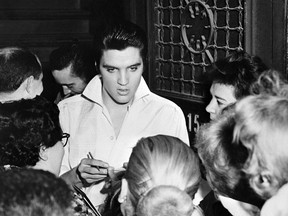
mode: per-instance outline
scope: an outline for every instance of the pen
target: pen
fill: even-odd
[[[91,153],[90,151],[87,155],[88,159],[94,159],[94,158]],[[94,166],[96,167],[99,172],[100,170],[98,166]]]

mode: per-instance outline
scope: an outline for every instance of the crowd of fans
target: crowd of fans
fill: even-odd
[[[204,75],[210,86],[211,99],[206,108],[211,120],[201,126],[194,140],[189,140],[184,116],[180,107],[173,102],[151,92],[142,76],[146,69],[147,55],[147,39],[144,31],[138,26],[129,22],[119,22],[107,27],[95,42],[95,57],[89,50],[77,43],[57,48],[50,55],[51,72],[56,80],[63,88],[55,101],[49,101],[41,96],[43,72],[41,64],[37,56],[27,49],[16,47],[5,47],[0,50],[0,215],[14,216],[29,215],[50,215],[161,216],[230,216],[274,216],[287,215],[288,187],[288,134],[288,84],[281,73],[268,68],[258,56],[251,56],[243,51],[238,51],[213,63],[213,69]],[[202,195],[200,204],[193,201],[197,193]],[[203,184],[208,192],[203,193]]]

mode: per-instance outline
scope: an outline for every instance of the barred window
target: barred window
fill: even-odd
[[[202,76],[210,67],[213,62],[237,50],[243,50],[244,42],[245,0],[208,0],[204,1],[200,0],[154,0],[152,24],[150,24],[155,43],[150,45],[153,54],[154,53],[151,70],[152,78],[152,90],[156,93],[195,102],[201,102],[205,96],[204,87],[203,89],[204,81]]]

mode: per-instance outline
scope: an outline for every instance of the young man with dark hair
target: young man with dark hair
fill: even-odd
[[[177,137],[188,144],[189,140],[184,116],[182,110],[174,103],[151,92],[142,76],[145,66],[147,55],[147,41],[145,32],[138,26],[129,22],[121,22],[108,27],[96,43],[97,57],[97,66],[101,74],[92,79],[85,89],[82,95],[72,97],[59,103],[60,113],[60,121],[64,132],[70,133],[71,135],[69,142],[65,151],[62,167],[63,178],[71,184],[76,184],[84,188],[86,192],[96,206],[102,204],[106,195],[100,194],[100,191],[104,184],[103,180],[107,175],[107,167],[114,167],[116,170],[122,167],[124,162],[127,162],[131,153],[132,149],[140,138],[159,134],[163,134]],[[90,151],[95,159],[88,159],[87,155]]]
[[[56,49],[50,54],[49,61],[50,65],[50,69],[54,78],[56,82],[62,86],[62,92],[57,95],[55,102],[57,103],[61,100],[70,96],[77,94],[81,94],[89,82],[96,74],[96,70],[94,54],[91,49],[81,44],[77,43],[72,44],[64,45]]]

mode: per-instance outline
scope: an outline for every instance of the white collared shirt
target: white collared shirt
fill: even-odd
[[[140,138],[159,134],[163,134],[177,137],[189,145],[189,139],[183,112],[176,104],[151,92],[142,77],[132,104],[129,108],[122,125],[118,137],[116,137],[109,113],[102,100],[102,87],[101,76],[98,75],[90,81],[82,95],[77,95],[62,101],[58,104],[60,111],[60,121],[63,132],[70,133],[70,138],[66,147],[61,169],[61,174],[65,173],[79,164],[82,158],[86,158],[88,152],[91,152],[94,158],[108,163],[116,169],[122,167],[124,162],[128,162],[132,149]],[[86,189],[86,193],[95,205],[99,205],[103,202],[104,196],[99,198],[99,191],[103,184],[98,184]]]

